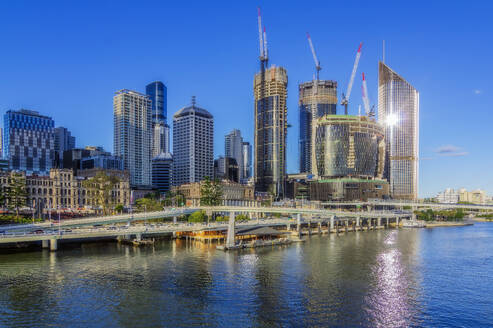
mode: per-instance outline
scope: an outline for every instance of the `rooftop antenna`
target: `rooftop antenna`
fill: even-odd
[[[384,39],[382,44],[383,50],[383,54],[382,63],[386,64],[385,63],[385,41]]]

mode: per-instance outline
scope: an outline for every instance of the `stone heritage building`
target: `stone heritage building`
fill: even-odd
[[[221,183],[223,194],[221,206],[255,206],[259,205],[255,199],[254,186],[241,184],[225,180],[224,179]],[[201,192],[201,185],[205,182],[190,183],[172,187],[172,191],[182,194],[185,197],[187,206],[200,206]]]
[[[94,175],[84,177],[78,176],[74,176],[73,171],[69,169],[51,169],[49,176],[28,175],[20,171],[0,172],[0,187],[2,191],[9,187],[13,174],[21,174],[21,179],[25,181],[25,186],[27,194],[27,199],[26,203],[27,207],[31,207],[40,210],[51,208],[52,209],[69,209],[73,210],[92,209],[98,206],[96,191],[86,188],[83,183],[84,180],[89,180],[93,178],[97,171],[93,171]],[[128,173],[120,171],[118,176],[119,182],[114,187],[111,193],[110,205],[121,204],[125,206],[130,205],[130,186]],[[111,176],[113,172],[107,172],[102,170]]]

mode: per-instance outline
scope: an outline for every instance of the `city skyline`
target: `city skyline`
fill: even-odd
[[[65,126],[76,137],[79,145],[96,144],[112,150],[112,95],[114,91],[125,88],[145,93],[143,86],[154,80],[162,80],[169,88],[168,116],[172,116],[193,93],[200,99],[199,106],[209,109],[215,120],[215,157],[221,154],[223,136],[233,128],[241,130],[245,140],[253,142],[253,127],[251,79],[258,67],[258,46],[256,30],[255,7],[251,4],[225,4],[218,13],[200,5],[187,12],[199,22],[213,15],[219,20],[194,37],[189,29],[180,30],[178,40],[167,33],[162,36],[169,38],[159,53],[166,65],[146,64],[146,53],[130,51],[120,59],[110,56],[111,49],[118,49],[124,40],[110,38],[116,27],[122,28],[118,21],[111,17],[109,27],[104,27],[102,35],[89,42],[76,26],[86,11],[66,5],[53,12],[64,11],[74,20],[58,38],[45,37],[49,44],[61,47],[62,40],[68,42],[61,54],[56,54],[47,46],[51,59],[40,64],[45,50],[26,31],[38,22],[35,18],[19,30],[23,43],[5,36],[4,45],[17,45],[18,52],[2,54],[4,65],[4,84],[0,91],[1,110],[28,108],[54,118],[57,126]],[[344,88],[348,80],[356,46],[361,41],[365,42],[359,71],[367,72],[370,102],[377,104],[377,63],[381,56],[381,39],[387,42],[387,63],[420,91],[420,197],[431,196],[448,187],[456,188],[483,189],[492,194],[492,177],[482,175],[492,163],[492,156],[487,151],[486,123],[490,114],[487,110],[492,98],[487,89],[486,77],[492,68],[479,66],[484,52],[476,41],[482,38],[481,19],[471,17],[473,12],[481,14],[487,4],[474,4],[460,11],[469,26],[456,30],[443,18],[449,9],[428,3],[426,12],[420,13],[423,23],[412,36],[403,37],[397,32],[407,30],[413,10],[402,17],[393,31],[383,30],[383,23],[373,22],[375,27],[364,29],[359,26],[336,36],[312,17],[323,16],[309,8],[298,15],[296,6],[287,3],[284,14],[276,12],[274,4],[261,4],[267,24],[271,61],[288,69],[290,80],[288,87],[288,123],[294,126],[288,130],[287,155],[288,173],[297,172],[299,160],[298,147],[297,83],[311,79],[314,69],[304,32],[309,29],[324,67],[319,78],[335,80]],[[92,44],[99,58],[91,54],[86,58],[77,55],[69,60],[60,60],[61,56],[73,56],[79,45],[67,40],[72,31],[81,45]],[[224,35],[239,32],[237,40],[229,40],[232,54],[222,55],[217,46]],[[189,44],[204,47],[205,54],[187,53],[188,45],[176,54],[168,54],[165,50]],[[352,115],[357,112],[357,105],[362,103],[357,80],[348,109]],[[33,34],[36,38],[57,27],[56,23],[45,23]],[[104,12],[111,9],[103,6],[100,13],[94,13],[95,27],[104,22]],[[27,16],[53,8],[42,8],[34,5],[30,8],[22,8]],[[148,23],[139,21],[130,32],[140,35]],[[82,89],[92,96],[76,103],[72,101]],[[227,89],[228,97],[219,97],[211,90],[220,86]],[[370,17],[371,8],[365,7],[356,11],[358,16]],[[124,76],[116,71],[123,61],[130,65]],[[297,20],[295,26],[284,26],[285,15]],[[226,75],[233,79],[232,87],[224,86],[222,81]],[[217,26],[226,23],[235,27],[233,33]],[[1,24],[5,27],[18,25],[7,17]],[[475,53],[471,61],[460,58],[467,52]],[[409,9],[393,3],[387,10]],[[194,68],[194,73],[183,73],[184,65]],[[471,42],[466,34],[479,30]],[[40,51],[35,58],[26,46]],[[96,36],[94,27],[90,27],[87,35]],[[2,7],[4,13],[19,9]],[[130,15],[131,10],[118,9],[125,15]],[[243,67],[233,66],[238,61],[244,63]],[[233,110],[235,115],[234,125],[230,115]],[[88,72],[82,72],[78,66],[86,67]],[[186,8],[176,7],[178,14]],[[162,26],[169,29],[173,21]],[[97,52],[107,46],[110,51]],[[145,5],[135,10],[148,10]],[[478,128],[470,129],[473,124],[479,124]],[[209,41],[199,40],[202,35]],[[112,39],[108,45],[102,41]],[[437,35],[428,33],[431,28]]]

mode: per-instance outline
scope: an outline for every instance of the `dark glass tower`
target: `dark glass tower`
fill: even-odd
[[[337,82],[329,80],[315,80],[309,82],[303,83],[299,85],[299,107],[300,121],[299,142],[300,164],[300,172],[307,173],[314,173],[312,169],[312,122],[325,115],[335,115],[337,103]]]
[[[167,89],[165,85],[160,81],[156,81],[151,83],[146,86],[146,95],[149,96],[152,102],[152,115],[153,123],[161,123],[165,124],[167,121]]]

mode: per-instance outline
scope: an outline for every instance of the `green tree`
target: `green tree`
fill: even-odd
[[[26,186],[25,179],[22,174],[18,173],[13,173],[10,178],[8,187],[6,195],[6,198],[9,209],[15,210],[17,219],[19,216],[19,209],[24,206],[26,206],[27,196]]]
[[[160,201],[153,198],[148,198],[144,197],[137,200],[135,203],[137,207],[140,211],[146,211],[150,212],[157,211],[162,211],[163,207]]]
[[[205,179],[200,188],[201,194],[201,205],[206,206],[217,206],[221,204],[221,200],[223,195],[222,188],[220,182],[216,179],[212,182],[209,177],[205,177]]]
[[[165,197],[163,201],[163,206],[168,206],[177,207],[185,205],[185,199],[184,195],[179,192],[172,191],[168,191],[165,195]]]
[[[114,210],[118,213],[122,213],[124,209],[124,206],[121,204],[117,204],[114,209],[116,209]]]
[[[93,197],[95,197],[96,203],[99,206],[103,208],[103,213],[107,214],[109,208],[113,207],[114,198],[112,196],[112,192],[116,184],[120,182],[120,179],[117,177],[112,175],[108,175],[103,171],[98,171],[94,177],[88,179],[83,181],[82,183],[85,188],[92,193]]]
[[[205,222],[207,218],[207,217],[204,211],[197,211],[193,213],[188,217],[188,222],[194,223],[198,223]]]

